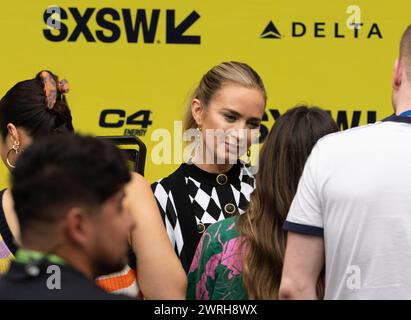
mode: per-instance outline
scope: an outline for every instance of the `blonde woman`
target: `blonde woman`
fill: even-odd
[[[169,176],[154,183],[152,187],[171,241],[187,273],[200,238],[210,224],[243,213],[247,208],[251,193],[254,189],[254,178],[248,166],[238,159],[246,152],[258,130],[264,113],[267,98],[263,83],[259,75],[249,65],[238,62],[225,62],[214,67],[203,76],[190,101],[184,123],[185,130],[197,130],[200,140],[198,147],[202,152],[196,152],[188,162],[183,164]],[[217,136],[214,132],[222,133],[222,138]]]

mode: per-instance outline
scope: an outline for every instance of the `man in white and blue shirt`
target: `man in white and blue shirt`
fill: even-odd
[[[286,221],[283,227],[289,232],[280,293],[280,299],[316,299],[316,284],[320,273],[325,266],[325,299],[411,299],[411,110],[411,26],[409,26],[402,37],[400,49],[400,57],[395,62],[393,82],[393,102],[395,114],[377,123],[326,136],[317,143],[308,159]]]

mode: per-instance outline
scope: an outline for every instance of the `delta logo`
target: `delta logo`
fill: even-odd
[[[290,25],[286,30],[288,37],[295,38],[311,37],[316,38],[333,38],[342,39],[346,38],[357,39],[383,39],[381,28],[377,23],[365,24],[367,23],[358,23],[352,26],[352,28],[348,28],[346,24],[335,22],[334,23],[320,22],[307,23],[294,21]],[[286,36],[281,33],[273,21],[269,21],[260,36],[261,39],[282,39]]]

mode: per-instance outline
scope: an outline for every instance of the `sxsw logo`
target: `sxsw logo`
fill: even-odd
[[[261,39],[281,39],[287,36],[294,38],[310,37],[319,38],[364,38],[368,39],[372,38],[381,39],[383,38],[381,30],[377,23],[372,23],[371,25],[367,25],[364,23],[358,23],[353,26],[353,28],[349,29],[343,24],[337,22],[333,23],[319,22],[310,23],[298,22],[291,22],[290,26],[283,30],[286,30],[286,35],[282,34],[277,27],[272,21],[269,21],[260,36]]]
[[[190,35],[186,34],[200,16],[195,10],[185,16],[180,14],[177,23],[176,10],[165,10],[155,9],[151,10],[141,9],[133,10],[125,8],[121,9],[116,9],[107,7],[98,9],[94,8],[85,8],[84,10],[74,7],[64,8],[57,6],[50,6],[43,12],[43,19],[46,25],[43,30],[43,34],[46,39],[53,42],[76,42],[81,36],[88,42],[95,42],[112,43],[118,41],[121,37],[128,43],[159,43],[163,42],[157,36],[158,25],[161,18],[165,20],[165,43],[170,44],[200,44],[201,40],[200,35]],[[89,26],[94,19],[97,28]]]

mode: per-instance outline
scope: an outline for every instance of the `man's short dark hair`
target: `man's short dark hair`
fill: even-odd
[[[401,39],[400,46],[400,57],[405,65],[406,72],[408,80],[410,80],[411,82],[411,25],[409,25],[404,32]]]
[[[40,139],[27,148],[18,159],[11,179],[12,185],[12,193],[17,216],[22,229],[34,221],[41,222],[61,220],[64,209],[73,206],[81,205],[93,208],[99,206],[120,190],[130,179],[130,174],[126,165],[126,161],[120,150],[115,146],[92,137],[76,135],[58,135],[44,139]]]

